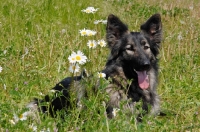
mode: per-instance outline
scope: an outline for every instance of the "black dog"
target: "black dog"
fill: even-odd
[[[159,114],[159,98],[156,92],[157,85],[158,81],[158,61],[157,56],[159,53],[159,49],[162,37],[162,26],[160,14],[155,14],[152,16],[140,27],[141,31],[139,32],[130,32],[125,24],[117,17],[112,14],[108,16],[108,20],[106,29],[107,33],[106,37],[110,50],[110,54],[104,70],[102,72],[106,74],[106,79],[110,78],[110,84],[106,87],[105,92],[109,94],[110,99],[107,103],[107,109],[108,117],[113,117],[113,108],[120,108],[120,102],[125,100],[129,100],[127,104],[124,107],[132,110],[135,103],[142,99],[143,103],[142,109],[148,112],[148,105],[151,105],[151,109],[150,113],[154,115]],[[85,86],[82,81],[86,75],[84,71],[80,76],[74,77],[70,77],[66,78],[56,85],[53,89],[57,91],[62,93],[59,97],[55,97],[52,101],[47,94],[44,100],[40,100],[36,99],[27,106],[30,107],[34,107],[39,105],[39,110],[43,112],[48,112],[54,117],[54,112],[62,109],[67,110],[70,106],[70,88],[72,84],[76,88],[77,96],[77,101],[79,102],[86,92],[85,90]],[[50,102],[50,106],[40,106],[43,102]],[[98,85],[94,86],[98,89]]]
[[[162,37],[162,29],[161,18],[159,14],[155,14],[148,19],[144,24],[142,24],[140,28],[142,30],[139,32],[130,32],[127,27],[120,19],[113,15],[109,15],[108,19],[107,28],[106,27],[107,33],[107,40],[111,53],[109,58],[106,64],[106,67],[103,72],[109,77],[112,78],[113,83],[108,86],[107,90],[110,94],[110,101],[108,104],[108,111],[112,111],[112,107],[119,107],[120,100],[122,100],[130,98],[132,102],[136,102],[142,99],[143,103],[143,110],[148,111],[148,103],[152,106],[150,113],[154,115],[159,113],[159,99],[156,91],[158,79],[158,59],[156,58],[159,52],[159,49]],[[129,81],[127,80],[131,80],[131,84]]]

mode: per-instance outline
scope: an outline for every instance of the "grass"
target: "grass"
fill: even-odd
[[[171,0],[163,1],[149,0],[148,2],[144,0],[131,2],[127,0],[117,1],[118,0],[96,1],[89,0],[87,1],[76,0],[70,1],[64,0],[60,1],[46,0],[15,0],[5,0],[7,1],[0,0],[0,65],[3,69],[0,75],[0,131],[7,131],[11,132],[22,131],[33,131],[28,127],[31,125],[37,126],[38,131],[49,128],[53,132],[56,126],[60,131],[128,131],[153,131],[151,132],[186,131],[196,132],[200,131],[200,68],[200,34],[200,14],[199,10],[200,2],[197,0],[186,1],[188,0],[176,1]],[[89,49],[86,44],[88,40],[93,40],[105,39],[105,25],[101,24],[97,25],[93,24],[94,20],[106,19],[108,14],[112,13],[118,16],[129,25],[129,29],[137,31],[141,23],[153,14],[158,12],[161,13],[164,31],[164,37],[160,54],[160,71],[158,92],[161,98],[161,109],[168,114],[164,117],[145,117],[144,122],[139,124],[135,123],[135,115],[127,116],[120,112],[115,119],[108,120],[105,115],[105,108],[102,102],[106,97],[100,89],[96,95],[91,92],[89,100],[83,100],[84,104],[88,107],[87,111],[80,111],[74,107],[70,115],[65,115],[65,121],[59,118],[55,119],[41,115],[37,116],[36,120],[28,119],[24,121],[19,121],[14,125],[9,121],[13,119],[13,114],[19,115],[26,111],[25,105],[34,97],[43,97],[58,82],[65,77],[72,75],[68,70],[69,65],[68,58],[72,51],[81,50],[88,57],[90,61],[80,67],[87,69],[89,73],[96,73],[104,67],[108,53],[108,48],[103,48]],[[97,31],[97,35],[89,37],[80,36],[79,30],[86,28]],[[88,6],[92,6],[99,9],[95,14],[87,14],[80,11]],[[93,84],[87,84],[89,89]],[[78,117],[81,112],[81,118]]]

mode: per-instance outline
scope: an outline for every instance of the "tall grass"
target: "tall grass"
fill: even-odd
[[[199,10],[200,2],[196,0],[189,1],[185,0],[175,2],[171,0],[158,2],[154,0],[144,1],[139,2],[135,1],[131,2],[127,0],[88,1],[70,0],[55,1],[51,0],[8,0],[4,1],[0,0],[0,65],[3,69],[0,75],[0,131],[33,131],[29,127],[32,125],[37,126],[37,131],[43,130],[48,128],[52,131],[60,130],[58,131],[156,131],[191,131],[198,132],[200,129],[200,66],[200,45],[200,22],[200,14]],[[135,121],[135,115],[128,116],[119,111],[117,117],[111,120],[107,119],[105,115],[105,107],[102,102],[108,98],[100,89],[96,95],[91,92],[89,100],[82,100],[87,107],[87,110],[80,111],[79,109],[74,108],[70,114],[64,116],[64,121],[58,117],[56,119],[40,114],[33,118],[29,118],[24,121],[19,121],[15,124],[10,123],[13,118],[14,114],[19,115],[26,111],[25,105],[34,97],[42,98],[58,82],[65,77],[72,75],[68,70],[69,65],[68,56],[74,51],[80,50],[91,60],[80,68],[86,68],[89,73],[96,73],[104,68],[105,63],[109,53],[107,48],[101,48],[89,49],[86,44],[88,40],[93,40],[105,39],[105,24],[94,24],[94,20],[106,19],[108,14],[112,13],[118,16],[129,25],[129,29],[135,31],[139,30],[140,25],[152,15],[157,12],[161,13],[164,31],[163,43],[160,53],[160,68],[158,92],[161,98],[161,109],[168,115],[164,117],[146,117],[142,123],[138,124]],[[80,35],[79,30],[85,28],[97,31],[97,35],[88,37]],[[80,11],[89,6],[92,6],[99,9],[95,14],[87,14]],[[92,84],[88,83],[88,89]]]

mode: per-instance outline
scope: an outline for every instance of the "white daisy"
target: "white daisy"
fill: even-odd
[[[92,30],[87,30],[87,36],[92,36],[96,35],[97,32]]]
[[[71,73],[75,73],[79,72],[80,68],[78,64],[71,63],[73,64],[70,64],[69,70]]]
[[[117,108],[113,108],[113,109],[112,113],[115,118],[117,114],[117,112],[121,109]]]
[[[100,20],[96,20],[95,19],[94,24],[99,24],[100,22]]]
[[[83,64],[86,63],[87,58],[81,51],[77,51],[77,53],[75,57],[77,63],[78,62],[79,64]]]
[[[1,73],[3,69],[0,65],[0,73]]]
[[[88,7],[85,9],[81,10],[81,11],[89,14],[90,13],[95,13],[98,9],[99,8],[95,9],[94,7]]]
[[[106,42],[102,39],[103,40],[98,40],[98,42],[97,42],[101,47],[105,47],[106,46]]]
[[[68,57],[68,59],[70,62],[71,63],[75,63],[76,62],[76,58],[74,57],[76,57],[76,53],[75,52],[71,52],[73,53]]]
[[[101,78],[105,78],[106,76],[106,74],[104,73],[98,73],[98,77]]]
[[[27,120],[27,118],[31,113],[32,112],[28,111],[26,112],[25,112],[19,115],[19,116],[15,114],[14,113],[14,117],[12,118],[14,118],[14,122],[17,123],[20,119],[22,121]]]
[[[70,63],[74,63],[79,62],[77,63],[82,64],[86,63],[87,58],[81,51],[77,51],[77,53],[73,52],[72,55],[69,56],[68,59],[70,62]]]
[[[30,111],[29,113],[28,111],[23,113],[19,116],[19,120],[23,121],[26,120],[28,119],[26,118],[30,115]]]
[[[87,42],[87,46],[90,48],[94,48],[92,49],[96,48],[97,44],[98,43],[94,40],[90,40]]]
[[[79,30],[79,32],[81,35],[82,36],[87,36],[88,33],[87,32],[89,31],[84,28],[83,30]]]
[[[107,20],[101,20],[103,19],[99,20],[95,20],[94,23],[95,24],[100,24],[98,23],[107,24]]]
[[[107,20],[101,20],[102,25],[103,24],[107,24]]]
[[[85,29],[85,28],[81,30],[79,30],[79,32],[81,35],[82,36],[92,36],[96,35],[97,32],[93,30]]]

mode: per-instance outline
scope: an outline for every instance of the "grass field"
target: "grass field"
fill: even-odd
[[[77,0],[0,0],[0,66],[3,70],[0,73],[0,131],[5,132],[30,132],[37,128],[36,131],[67,132],[65,131],[112,132],[131,132],[135,131],[144,132],[200,132],[200,8],[200,0],[162,0],[158,2],[157,0],[143,0],[130,2],[130,0],[100,0],[96,1],[90,0],[85,1]],[[100,89],[96,96],[92,91],[89,99],[84,102],[88,109],[84,111],[80,111],[74,108],[70,114],[65,116],[65,120],[58,118],[54,119],[50,117],[39,114],[34,118],[21,119],[22,114],[28,110],[24,107],[34,97],[42,98],[58,82],[65,77],[73,74],[68,70],[69,66],[68,56],[74,51],[82,51],[87,57],[89,61],[85,65],[80,65],[81,69],[86,68],[89,73],[96,73],[104,68],[108,54],[108,48],[98,46],[94,49],[90,49],[87,45],[88,40],[98,40],[105,39],[105,23],[94,24],[94,20],[105,20],[110,13],[117,15],[125,22],[129,25],[129,29],[135,31],[139,30],[140,25],[152,15],[157,12],[161,13],[163,25],[163,40],[160,57],[160,68],[158,92],[161,98],[161,108],[167,115],[163,117],[144,117],[144,121],[138,124],[134,121],[136,115],[128,116],[119,111],[116,118],[110,120],[105,117],[105,108],[102,102],[106,97]],[[83,28],[97,31],[97,34],[92,36],[81,36],[79,32]],[[88,14],[80,11],[90,6],[98,8],[97,12]],[[89,87],[93,84],[88,84]]]

